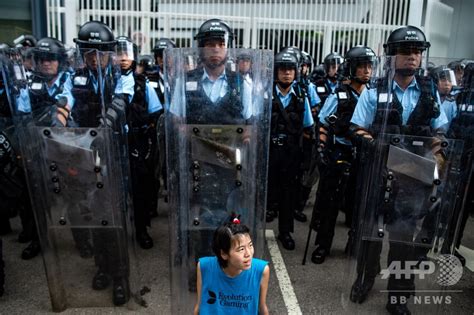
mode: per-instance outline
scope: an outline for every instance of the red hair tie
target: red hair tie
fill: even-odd
[[[240,221],[237,217],[233,219],[232,222],[234,224],[240,224]]]

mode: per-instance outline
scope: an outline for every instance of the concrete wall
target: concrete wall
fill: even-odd
[[[451,51],[448,55],[449,57],[458,58],[465,58],[474,59],[474,1],[470,0],[442,0],[442,2],[450,6],[454,9],[449,45]]]

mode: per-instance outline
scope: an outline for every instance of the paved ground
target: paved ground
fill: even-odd
[[[291,252],[283,250],[274,240],[272,235],[277,235],[276,222],[267,225],[267,245],[264,258],[271,261],[271,275],[268,302],[270,314],[385,314],[386,293],[380,292],[384,290],[384,284],[378,280],[366,303],[357,305],[347,301],[347,294],[351,285],[350,274],[350,265],[343,252],[346,239],[347,229],[339,220],[332,252],[324,264],[316,265],[308,261],[305,266],[301,265],[307,233],[307,224],[295,222],[295,230],[296,250]],[[5,295],[0,300],[0,314],[50,314],[51,308],[42,259],[38,257],[30,261],[21,261],[20,256],[23,245],[18,243],[16,239],[19,231],[19,224],[16,218],[14,233],[4,237],[4,246],[7,278]],[[139,249],[137,253],[143,268],[142,282],[151,288],[151,292],[144,295],[149,307],[130,311],[125,308],[103,308],[69,309],[63,314],[128,314],[132,313],[151,314],[170,314],[173,300],[170,294],[168,252],[169,254],[168,229],[168,222],[165,211],[161,211],[159,217],[153,220],[151,233],[155,241],[155,248],[147,251]],[[462,279],[445,294],[451,296],[451,304],[445,303],[438,307],[434,305],[433,295],[440,295],[435,292],[424,293],[423,304],[410,305],[413,314],[432,314],[436,312],[454,314],[474,314],[474,254],[467,248],[474,249],[474,219],[470,218],[463,245],[466,254],[472,255],[470,262],[472,269],[464,268]],[[310,215],[310,204],[304,212]],[[386,257],[386,245],[382,256]],[[418,282],[419,288],[424,283]],[[341,221],[344,214],[340,214]],[[311,245],[310,252],[314,249]]]

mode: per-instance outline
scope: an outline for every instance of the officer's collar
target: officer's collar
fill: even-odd
[[[202,82],[203,81],[207,80],[213,82],[215,82],[212,80],[211,80],[205,68],[203,68]],[[227,78],[226,73],[225,67],[223,71],[215,81],[219,80],[221,79],[225,79]]]
[[[56,88],[60,86],[60,82],[62,75],[63,77],[64,71],[60,71],[56,77],[52,85],[50,87],[49,82],[46,83],[48,84],[46,84],[49,89],[55,87],[56,87]]]
[[[283,95],[279,88],[278,84],[275,84],[275,86],[276,92],[279,97],[281,96],[282,97],[287,97],[292,94],[296,95],[296,92],[294,90],[294,86],[296,82],[296,80],[291,86],[289,92],[285,95]]]
[[[420,89],[420,88],[415,76],[414,76],[412,81],[410,83],[405,90],[406,92],[406,90],[414,88],[419,91]],[[393,82],[393,89],[399,89],[400,91],[404,91],[398,84],[394,79]]]

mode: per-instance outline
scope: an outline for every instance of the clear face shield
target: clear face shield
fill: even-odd
[[[350,70],[350,77],[360,83],[365,84],[369,83],[374,73],[378,67],[378,60],[375,56],[371,58],[366,57],[354,60],[355,66],[351,66],[349,72]]]
[[[132,68],[132,63],[136,60],[138,56],[135,55],[135,51],[133,43],[125,41],[120,41],[118,42],[117,51],[117,57],[120,64],[121,71],[122,70],[128,70]]]
[[[437,84],[438,90],[441,96],[448,95],[451,91],[453,87],[457,86],[457,82],[456,77],[454,71],[448,68],[444,68],[444,69],[436,71],[436,72],[432,74],[432,76],[436,84]]]
[[[64,70],[65,61],[65,54],[50,52],[39,50],[35,50],[33,54],[34,58],[33,59],[33,69],[36,75],[40,76],[44,76],[46,78],[52,78],[56,76],[60,72]]]
[[[200,58],[203,63],[205,67],[212,69],[218,68],[222,66],[226,63],[227,58],[228,46],[228,33],[226,33],[221,36],[217,37],[212,37],[203,41],[202,43],[202,47],[200,47]]]
[[[326,70],[327,76],[330,78],[332,78],[336,77],[337,72],[338,68],[342,65],[343,61],[343,59],[341,58],[333,58],[335,59],[330,59],[326,65]]]
[[[392,62],[391,68],[395,70],[395,74],[401,76],[425,75],[427,67],[428,61],[428,49],[424,49],[417,45],[404,45],[396,48],[396,52],[394,56],[389,56]]]

